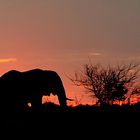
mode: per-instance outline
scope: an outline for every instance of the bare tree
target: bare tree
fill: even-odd
[[[126,95],[130,92],[130,94],[134,92],[130,91],[131,88],[132,90],[133,85],[138,77],[138,73],[139,71],[138,66],[140,65],[136,64],[132,64],[132,63],[128,65],[117,65],[116,67],[112,67],[110,66],[104,67],[98,64],[95,65],[89,64],[84,65],[84,69],[75,73],[74,77],[69,79],[77,86],[84,86],[84,87],[88,92],[92,93],[92,95],[98,99],[97,104],[99,104],[100,102],[101,105],[106,104],[113,104],[114,101],[124,101],[127,97]]]
[[[136,97],[139,98],[140,94],[140,83],[138,82],[137,82],[133,85],[134,86],[130,88],[129,91],[129,95],[127,97],[127,104],[131,104],[131,98],[135,97],[136,99]]]

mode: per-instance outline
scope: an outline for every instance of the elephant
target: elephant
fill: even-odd
[[[11,70],[4,74],[0,77],[0,89],[1,95],[0,97],[3,97],[1,101],[2,104],[6,106],[6,104],[8,109],[10,108],[15,109],[16,107],[16,111],[18,110],[25,109],[27,105],[27,103],[31,102],[31,107],[33,110],[37,110],[41,109],[42,103],[42,96],[50,96],[51,92],[53,95],[57,95],[60,106],[60,107],[65,108],[67,107],[67,100],[71,100],[70,99],[66,97],[66,95],[64,87],[62,81],[60,77],[55,71],[49,70],[36,69],[32,69],[27,71],[22,72],[15,70]]]

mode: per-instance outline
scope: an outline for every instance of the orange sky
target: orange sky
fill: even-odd
[[[99,62],[103,64],[115,64],[119,62],[140,61],[140,30],[139,26],[140,20],[140,7],[139,9],[140,1],[134,0],[120,0],[116,1],[116,0],[75,0],[36,0],[0,0],[0,5],[0,75],[12,69],[23,71],[35,68],[49,69],[54,70],[62,77],[68,97],[76,98],[74,97],[83,98],[82,103],[87,103],[92,102],[92,99],[80,89],[72,85],[66,75],[73,75],[75,71],[81,69],[83,64],[88,63],[90,57],[92,61],[96,63]]]

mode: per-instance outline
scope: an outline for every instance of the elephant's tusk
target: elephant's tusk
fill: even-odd
[[[74,101],[74,99],[66,98],[66,100],[73,101]]]

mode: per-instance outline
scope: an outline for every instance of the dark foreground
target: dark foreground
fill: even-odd
[[[126,105],[120,106],[116,105],[110,106],[105,106],[101,107],[85,105],[80,105],[75,107],[71,107],[69,106],[66,111],[62,110],[59,106],[52,103],[47,103],[49,104],[44,104],[41,111],[39,112],[31,112],[31,111],[16,113],[11,113],[1,114],[1,124],[2,129],[11,131],[16,128],[17,130],[21,130],[21,128],[29,131],[34,129],[39,130],[43,128],[43,130],[56,131],[61,131],[61,127],[66,130],[71,128],[76,129],[76,128],[80,129],[84,127],[84,129],[87,127],[93,127],[93,130],[94,128],[103,126],[103,128],[107,126],[110,123],[114,125],[118,125],[119,123],[119,127],[121,127],[132,122],[134,123],[132,124],[138,124],[139,121],[140,123],[140,103],[138,103],[134,105]]]

